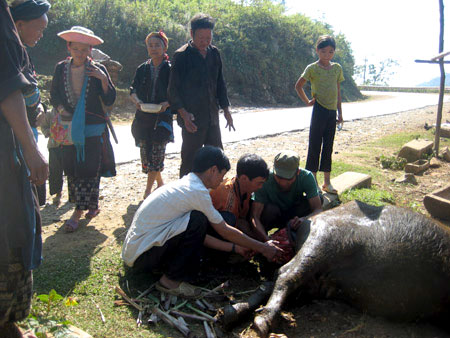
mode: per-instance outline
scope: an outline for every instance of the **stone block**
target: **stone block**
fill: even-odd
[[[339,192],[337,193],[342,193],[348,190],[358,188],[370,188],[372,179],[370,175],[354,172],[346,172],[332,179],[331,180],[332,186]]]
[[[450,124],[446,123],[448,124],[441,125],[440,133],[440,137],[449,138],[450,138]]]
[[[444,148],[441,154],[442,157],[445,161],[450,162],[450,152],[447,146],[446,148]]]
[[[432,159],[431,157],[430,164],[430,168],[439,168],[441,165],[439,161],[439,160],[434,157]]]
[[[422,159],[423,154],[431,154],[433,146],[433,141],[423,140],[412,140],[403,146],[399,152],[398,157],[404,158],[409,162],[413,162]]]
[[[430,167],[430,162],[426,160],[422,159],[411,163],[406,164],[405,169],[404,169],[406,173],[410,173],[415,174],[423,173],[425,171]]]
[[[424,205],[427,210],[431,216],[445,220],[450,220],[450,185],[437,190],[429,194],[424,197]]]

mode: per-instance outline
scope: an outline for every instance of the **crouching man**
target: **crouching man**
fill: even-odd
[[[262,254],[270,261],[276,261],[283,251],[270,242],[265,243],[257,241],[247,236],[237,229],[227,224],[221,215],[213,206],[208,189],[215,189],[220,185],[226,172],[230,169],[230,164],[228,159],[221,149],[206,145],[195,153],[192,172],[177,181],[169,183],[158,189],[146,199],[136,212],[124,242],[122,253],[122,258],[127,265],[138,270],[150,271],[156,268],[162,271],[163,275],[156,286],[158,290],[182,297],[195,297],[200,295],[201,290],[187,283],[195,279],[199,268],[203,245],[209,245],[205,238],[209,223],[219,235],[228,241]]]
[[[322,198],[314,176],[310,171],[299,167],[299,157],[297,153],[293,151],[285,150],[276,155],[274,161],[273,170],[269,175],[267,181],[263,184],[262,188],[255,192],[251,213],[254,226],[266,240],[270,239],[266,232],[276,227],[281,228],[288,226],[292,229],[295,230],[308,218],[322,211]]]

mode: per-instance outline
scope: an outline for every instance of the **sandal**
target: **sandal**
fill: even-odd
[[[91,219],[95,217],[100,213],[100,209],[88,209],[90,210],[86,213],[85,218],[87,219]]]
[[[176,288],[170,289],[165,287],[159,282],[157,282],[155,286],[156,289],[162,292],[164,292],[171,295],[184,298],[195,299],[200,297],[202,293],[200,289],[199,288],[187,283],[183,282],[181,282],[179,286]]]
[[[323,191],[331,194],[336,194],[337,196],[338,192],[331,184],[327,185],[324,184],[322,187],[322,189]]]
[[[66,220],[64,224],[64,229],[67,233],[71,233],[77,230],[78,226],[79,226],[79,222],[75,221],[76,220],[68,219],[70,220]]]

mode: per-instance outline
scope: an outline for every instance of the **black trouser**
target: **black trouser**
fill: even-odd
[[[278,206],[274,204],[265,204],[260,219],[266,231],[268,231],[274,228],[282,228],[286,226],[288,221],[296,216],[301,217],[305,216],[311,213],[311,209],[307,197],[302,197],[294,206],[287,210],[283,210]]]
[[[56,147],[54,148],[49,148],[49,184],[50,196],[62,192],[63,184],[63,160],[62,147]]]
[[[202,128],[198,128],[197,132],[193,133],[189,133],[184,127],[182,130],[182,137],[183,139],[181,151],[181,155],[180,178],[187,174],[191,171],[193,163],[194,157],[195,152],[204,145],[209,145],[217,147],[223,149],[221,138],[220,126],[218,125],[215,126],[211,125],[208,127]]]
[[[306,165],[306,169],[313,172],[317,172],[319,170],[323,172],[331,172],[333,145],[336,127],[336,110],[330,110],[325,108],[316,102],[313,109],[310,126],[308,152]],[[319,167],[319,159],[321,153],[320,168]]]
[[[203,250],[203,245],[208,225],[208,220],[206,216],[199,211],[193,210],[190,215],[190,219],[186,229],[184,232],[168,240],[163,246],[157,247],[153,247],[138,257],[134,264],[135,270],[150,271],[156,268],[161,269],[168,278],[177,281],[192,281],[197,275],[199,270],[201,257]]]

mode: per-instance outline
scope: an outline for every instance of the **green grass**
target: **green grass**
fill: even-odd
[[[371,147],[375,147],[387,149],[394,149],[397,153],[403,145],[415,139],[425,139],[434,140],[434,135],[432,129],[428,130],[428,131],[424,130],[421,133],[415,132],[400,133],[388,135],[382,138],[375,140],[369,144],[369,148]]]
[[[395,199],[392,193],[383,190],[379,190],[376,188],[368,189],[367,187],[362,189],[352,189],[341,194],[340,197],[341,201],[344,203],[354,200],[356,200],[372,205],[377,206],[381,206],[391,204],[395,204]]]

